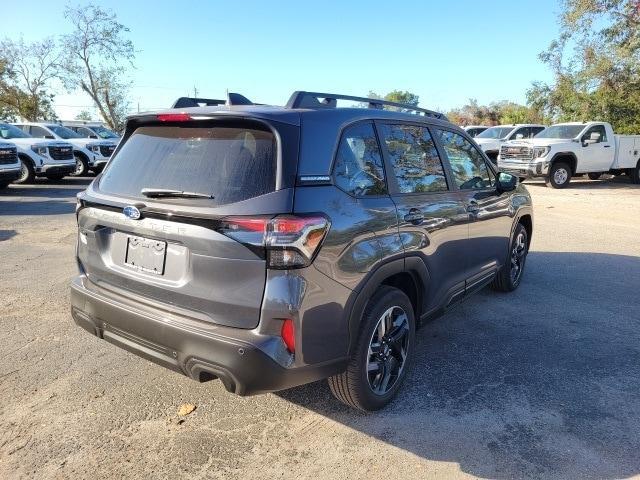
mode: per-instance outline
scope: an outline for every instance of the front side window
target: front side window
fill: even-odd
[[[512,135],[511,135],[509,139],[512,140],[521,139],[525,139],[530,137],[530,132],[528,128],[526,127],[521,127],[514,131]]]
[[[591,143],[596,143],[607,142],[606,130],[603,125],[596,125],[598,126],[591,127],[586,133],[583,137],[582,141],[591,140]]]
[[[491,188],[493,185],[493,177],[481,153],[467,140],[462,136],[456,133],[450,131],[437,129],[437,134],[448,158],[453,174],[456,185],[462,190]]]
[[[438,192],[446,191],[448,188],[442,164],[433,140],[427,128],[420,126],[400,124],[385,124],[380,128],[388,152],[400,193],[415,193]]]
[[[380,195],[387,193],[382,159],[379,147],[372,123],[360,123],[347,128],[343,133],[337,153],[334,169],[334,177],[336,185],[347,193],[357,196]]]

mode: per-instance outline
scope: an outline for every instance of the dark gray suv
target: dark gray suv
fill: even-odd
[[[244,395],[275,391],[326,378],[338,399],[361,410],[376,410],[387,404],[400,388],[414,357],[416,327],[488,284],[501,291],[513,291],[520,283],[532,232],[532,206],[528,191],[510,174],[498,173],[470,137],[436,112],[385,101],[322,93],[295,92],[285,107],[255,105],[241,95],[231,93],[226,101],[182,98],[168,111],[135,115],[128,120],[124,136],[105,171],[77,198],[79,275],[72,282],[71,297],[74,322],[96,336],[201,382],[218,378],[229,391]],[[367,108],[337,108],[337,101],[358,102]]]

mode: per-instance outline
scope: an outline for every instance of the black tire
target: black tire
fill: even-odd
[[[48,179],[54,181],[58,181],[62,180],[65,175],[63,174],[50,174],[46,175]]]
[[[559,189],[568,187],[571,180],[572,172],[570,167],[567,163],[563,162],[556,162],[553,163],[545,180],[546,186]]]
[[[519,181],[520,183],[524,183],[525,181],[526,179],[527,181],[527,177],[519,177]]]
[[[588,178],[591,180],[599,180],[602,175],[602,173],[600,172],[591,172],[593,173],[588,173]]]
[[[83,176],[87,175],[89,169],[88,164],[85,158],[81,155],[77,153],[74,153],[76,164],[76,169],[70,174],[73,176]]]
[[[516,227],[510,242],[509,251],[509,255],[507,261],[497,274],[491,285],[494,290],[504,292],[512,292],[518,287],[521,281],[527,258],[529,243],[528,234],[526,229],[523,224],[519,223]],[[514,276],[514,267],[518,268]]]
[[[91,169],[92,171],[95,175],[99,175],[104,169],[104,165],[100,165],[100,166],[95,167]]]
[[[35,172],[34,168],[32,164],[28,159],[20,158],[21,166],[21,173],[19,178],[13,181],[17,184],[24,184],[33,183],[35,180]]]
[[[636,184],[640,184],[640,160],[639,160],[635,168],[636,169],[629,169],[628,174],[631,178],[632,183]]]
[[[373,411],[381,409],[389,403],[398,392],[411,366],[415,341],[415,317],[412,305],[408,297],[400,290],[387,286],[381,286],[372,296],[362,316],[361,328],[354,351],[345,372],[329,378],[328,382],[331,390],[336,398],[347,405],[362,411]],[[387,329],[396,335],[382,335],[383,341],[379,341],[380,332],[384,333]],[[374,353],[370,353],[370,345],[376,345]],[[385,322],[386,317],[391,320]],[[375,368],[369,369],[370,365]]]

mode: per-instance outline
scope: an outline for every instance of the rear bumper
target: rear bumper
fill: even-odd
[[[319,380],[343,371],[346,366],[346,360],[300,367],[294,367],[289,356],[282,355],[281,349],[274,348],[274,343],[282,341],[277,337],[260,334],[253,330],[203,324],[148,306],[138,304],[132,306],[109,295],[100,293],[94,289],[87,289],[87,276],[81,275],[74,279],[71,285],[71,313],[76,324],[96,336],[160,365],[199,381],[219,378],[228,391],[241,395],[249,395],[276,391]]]

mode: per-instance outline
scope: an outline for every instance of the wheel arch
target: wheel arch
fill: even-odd
[[[577,168],[577,155],[573,152],[558,152],[551,158],[550,165],[552,165],[560,161],[564,161],[564,162],[568,163],[572,171],[572,175],[575,175]]]
[[[429,275],[426,265],[419,257],[406,257],[385,262],[369,273],[354,292],[349,302],[350,308],[346,309],[348,313],[349,346],[348,353],[351,354],[357,340],[363,313],[372,296],[379,287],[385,285],[397,288],[407,295],[413,306],[417,327],[419,324],[421,315],[425,312],[426,288],[429,283]]]
[[[76,149],[73,150],[74,156],[79,156],[83,161],[87,163],[87,167],[89,164],[89,158],[83,151]]]
[[[21,161],[25,161],[29,163],[31,166],[31,167],[35,169],[36,167],[35,161],[27,154],[22,152],[18,152],[18,157]]]

